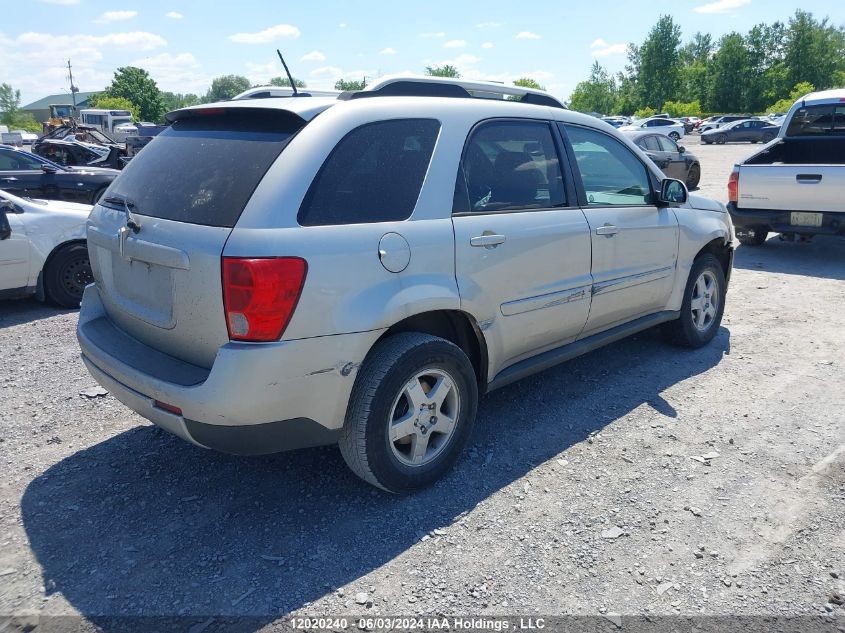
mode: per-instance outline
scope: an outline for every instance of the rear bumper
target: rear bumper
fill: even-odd
[[[196,445],[236,454],[260,454],[334,443],[342,426],[358,366],[382,332],[377,331],[262,344],[228,343],[220,347],[212,368],[202,368],[161,353],[131,337],[114,325],[106,314],[95,285],[89,285],[84,293],[77,333],[83,360],[92,376],[118,400],[162,428]],[[156,401],[181,409],[181,416],[156,405]]]
[[[791,224],[791,211],[737,208],[736,203],[730,203],[726,206],[737,231],[741,233],[743,229],[760,226],[766,227],[769,231],[781,233],[793,233],[831,235],[845,235],[845,212],[823,212],[822,226],[816,227]]]

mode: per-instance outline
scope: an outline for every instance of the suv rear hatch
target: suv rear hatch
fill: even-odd
[[[159,135],[127,165],[92,212],[88,226],[88,242],[92,268],[101,299],[110,319],[127,334],[162,352],[195,365],[211,368],[218,348],[229,341],[222,296],[221,257],[226,240],[261,179],[295,133],[307,122],[288,110],[210,107],[172,113],[173,124]],[[136,233],[131,227],[134,223],[141,226]]]

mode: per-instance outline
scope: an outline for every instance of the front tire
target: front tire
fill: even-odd
[[[62,248],[53,255],[43,273],[46,298],[55,305],[65,308],[74,308],[79,307],[85,286],[94,281],[91,269],[87,247],[84,243],[75,243]]]
[[[726,284],[723,270],[719,261],[716,257],[708,253],[699,256],[694,262],[686,285],[683,302],[679,318],[663,325],[664,336],[673,344],[691,348],[699,348],[710,342],[716,335],[723,315],[726,295]]]
[[[679,133],[675,132],[671,132],[669,135],[670,138],[676,142],[678,142],[681,138]]]
[[[447,340],[422,333],[399,333],[378,342],[367,356],[355,381],[339,443],[344,460],[353,472],[367,482],[389,492],[400,494],[409,493],[430,485],[445,474],[456,462],[469,438],[477,410],[478,388],[472,364],[462,350]]]
[[[700,165],[696,163],[691,166],[687,176],[686,182],[688,190],[692,190],[698,187],[700,182],[701,172]]]

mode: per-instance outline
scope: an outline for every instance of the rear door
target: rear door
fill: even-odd
[[[43,173],[41,169],[41,163],[35,159],[21,152],[0,149],[0,189],[18,196],[36,196],[43,195],[41,184]]]
[[[217,110],[195,111],[192,117],[178,120],[126,166],[92,213],[88,226],[88,243],[95,280],[109,317],[128,334],[167,354],[204,367],[211,367],[218,348],[228,341],[221,287],[221,254],[227,238],[260,180],[304,121],[292,113],[278,110],[257,109]],[[137,233],[127,227],[127,210],[141,227]]]
[[[663,170],[668,177],[685,181],[687,174],[686,158],[680,152],[678,144],[672,139],[667,136],[658,136],[657,141],[660,148],[662,160],[668,165]]]
[[[591,231],[592,257],[592,303],[583,336],[587,336],[637,318],[663,310],[666,306],[674,284],[679,234],[677,219],[671,209],[656,207],[650,172],[635,153],[619,140],[598,130],[572,125],[561,125],[561,129],[570,146],[575,164],[575,177],[580,189],[579,194]]]
[[[519,119],[483,121],[470,133],[464,151],[456,189],[453,219],[455,238],[456,275],[463,308],[477,317],[485,331],[491,358],[500,360],[491,370],[495,373],[526,356],[573,341],[582,330],[588,316],[590,301],[590,233],[584,214],[578,207],[572,185],[561,166],[557,139],[551,124],[545,121]]]

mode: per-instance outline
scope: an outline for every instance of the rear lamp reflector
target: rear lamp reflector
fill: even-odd
[[[231,340],[258,342],[277,341],[284,332],[293,314],[302,291],[307,271],[306,260],[296,257],[262,258],[243,258],[223,257],[223,296],[228,332]]]
[[[729,179],[728,186],[728,201],[734,203],[738,203],[739,183],[739,171],[735,168],[731,174]]]
[[[181,408],[162,402],[158,400],[154,400],[154,406],[167,412],[180,416],[183,414]]]

